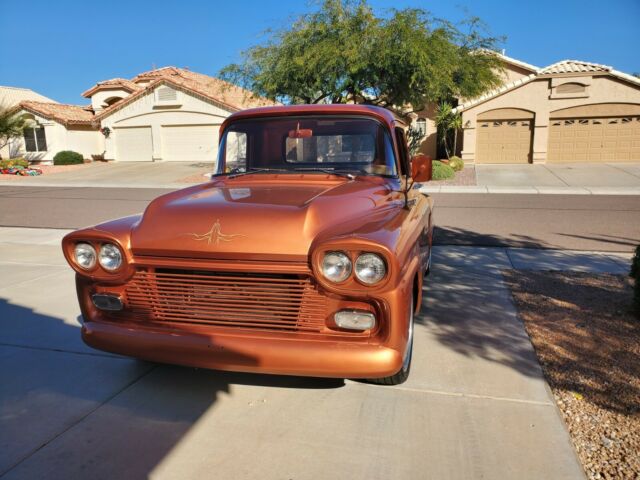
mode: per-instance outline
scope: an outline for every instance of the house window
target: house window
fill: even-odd
[[[425,118],[419,117],[416,121],[416,128],[419,133],[420,131],[420,135],[423,137],[427,135],[427,122]]]
[[[42,152],[47,151],[46,136],[44,127],[38,127],[34,128],[25,128],[23,132],[25,145],[25,150],[28,152]]]

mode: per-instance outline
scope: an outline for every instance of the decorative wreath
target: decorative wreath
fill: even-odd
[[[104,127],[100,129],[100,131],[104,136],[108,138],[111,132],[110,128],[108,127]]]

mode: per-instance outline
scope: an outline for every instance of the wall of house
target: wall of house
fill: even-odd
[[[91,159],[93,155],[101,155],[104,151],[104,136],[99,131],[87,129],[69,128],[66,132],[66,149],[81,153],[85,159]]]
[[[529,70],[510,63],[505,62],[503,71],[499,73],[502,80],[503,84],[509,83],[515,80],[528,76],[533,73]]]
[[[54,155],[59,151],[66,149],[66,130],[64,126],[57,122],[40,117],[36,115],[29,115],[32,121],[38,126],[43,126],[45,129],[45,134],[47,149],[45,152],[26,152],[24,142],[24,138],[17,139],[12,146],[12,156],[20,156],[34,162],[52,163]]]
[[[47,146],[47,150],[43,152],[26,152],[23,137],[14,139],[9,146],[2,151],[2,157],[7,158],[22,157],[34,162],[52,163],[54,157],[59,151],[66,150],[71,150],[82,154],[84,158],[91,159],[91,155],[101,154],[104,149],[104,136],[98,131],[85,128],[67,128],[63,125],[57,122],[40,117],[36,115],[28,114],[27,115],[35,125],[44,126]]]
[[[437,128],[435,122],[435,111],[437,107],[435,103],[429,103],[426,108],[416,113],[417,115],[413,121],[413,125],[415,128],[415,123],[418,118],[425,118],[426,120],[427,129],[426,134],[421,144],[419,152],[429,156],[433,159],[437,159]]]
[[[476,143],[476,125],[478,115],[497,109],[508,108],[517,108],[531,111],[535,113],[533,142],[533,163],[545,162],[547,157],[549,119],[554,111],[575,106],[605,103],[623,103],[640,104],[640,86],[636,86],[608,75],[590,76],[575,76],[570,76],[538,78],[520,87],[493,98],[463,111],[463,123],[464,135],[462,157],[466,162],[474,162]],[[587,93],[562,97],[555,94],[555,88],[563,83],[579,82],[587,85]]]
[[[107,127],[112,131],[105,142],[105,160],[117,160],[116,144],[118,132],[118,128],[141,126],[151,127],[153,155],[153,161],[163,161],[162,142],[162,127],[174,125],[213,125],[219,127],[230,112],[202,99],[181,91],[177,91],[177,100],[170,105],[162,105],[157,102],[153,92],[147,93],[103,119],[101,123],[102,127]]]

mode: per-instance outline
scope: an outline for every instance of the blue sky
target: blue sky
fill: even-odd
[[[80,104],[88,103],[80,94],[98,81],[115,77],[132,77],[155,66],[174,65],[213,75],[223,66],[238,59],[240,51],[260,42],[266,29],[286,26],[288,18],[315,8],[315,3],[302,0],[224,1],[184,0],[179,2],[120,0],[96,2],[33,0],[23,2],[0,0],[0,85],[28,87],[61,102]],[[482,18],[489,26],[492,34],[506,36],[504,47],[508,55],[535,65],[542,66],[567,58],[606,64],[630,73],[640,71],[640,0],[573,0],[499,1],[495,0],[455,1],[369,0],[379,14],[390,8],[419,7],[452,21],[459,21],[468,13]]]

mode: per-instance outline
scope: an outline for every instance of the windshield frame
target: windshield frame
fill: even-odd
[[[223,163],[222,158],[225,154],[227,135],[232,127],[239,124],[259,121],[306,120],[313,118],[319,119],[328,118],[347,119],[368,120],[374,122],[381,128],[388,147],[388,153],[393,154],[392,162],[386,161],[387,165],[394,165],[395,174],[381,174],[370,172],[366,172],[361,169],[355,168],[351,169],[334,167],[327,163],[317,163],[317,169],[297,169],[293,168],[276,172],[280,174],[327,174],[329,170],[335,170],[337,174],[352,173],[356,176],[372,176],[393,179],[398,179],[402,176],[395,139],[395,135],[390,132],[388,126],[382,121],[375,117],[364,114],[347,114],[333,113],[325,114],[316,112],[305,114],[281,115],[271,115],[251,117],[246,117],[223,124],[224,128],[220,133],[220,138],[216,160],[216,171],[211,177],[222,177],[237,174],[237,171],[226,171],[226,157]],[[274,167],[271,172],[267,169],[261,169],[257,167],[248,167],[247,173],[272,173],[279,168]],[[308,168],[314,164],[306,163],[300,163],[300,167]],[[256,172],[249,172],[254,168]]]

